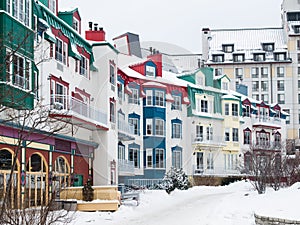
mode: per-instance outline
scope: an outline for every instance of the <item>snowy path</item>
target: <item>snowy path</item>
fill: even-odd
[[[101,212],[87,213],[77,212],[76,217],[72,224],[75,225],[81,225],[85,224],[94,225],[98,224],[105,225],[191,225],[254,225],[254,219],[252,206],[255,204],[249,194],[251,187],[247,186],[246,188],[202,187],[197,187],[187,191],[175,191],[169,195],[162,191],[147,191],[141,194],[141,203],[138,207],[134,206],[121,206],[119,210],[115,213]]]

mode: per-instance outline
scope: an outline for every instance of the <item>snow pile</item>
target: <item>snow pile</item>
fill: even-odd
[[[164,190],[149,190],[141,192],[140,197],[140,203],[138,207],[134,202],[129,202],[121,206],[118,211],[113,213],[107,212],[76,212],[74,221],[70,224],[82,225],[86,224],[93,225],[99,224],[104,225],[170,225],[195,224],[218,225],[254,225],[254,213],[264,216],[300,220],[300,215],[297,211],[297,206],[300,201],[300,182],[289,188],[281,189],[276,192],[271,189],[267,189],[266,194],[258,195],[251,184],[249,182],[241,181],[226,186],[214,187],[203,186],[195,187],[185,190],[175,190],[168,195]]]

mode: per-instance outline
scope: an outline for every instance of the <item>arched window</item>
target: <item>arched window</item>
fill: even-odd
[[[66,159],[65,158],[60,156],[55,160],[54,165],[53,176],[54,188],[59,188],[66,187],[70,185],[70,167]]]

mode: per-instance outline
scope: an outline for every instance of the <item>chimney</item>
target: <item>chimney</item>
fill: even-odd
[[[85,37],[87,40],[94,41],[98,42],[105,41],[105,32],[101,26],[98,30],[98,24],[96,23],[93,24],[93,22],[89,22],[89,30],[85,31]],[[93,27],[94,25],[94,29],[93,31]]]
[[[209,57],[209,43],[212,38],[211,36],[211,32],[209,28],[203,28],[202,31],[202,60],[205,62],[207,62]]]

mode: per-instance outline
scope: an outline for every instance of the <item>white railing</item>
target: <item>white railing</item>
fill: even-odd
[[[118,162],[118,169],[119,173],[127,173],[134,174],[134,163],[135,162],[124,159],[119,159]]]
[[[280,142],[270,142],[264,141],[266,142],[261,141],[263,142],[254,142],[252,143],[252,147],[253,149],[264,150],[279,150],[283,147],[282,146]]]
[[[202,165],[193,165],[193,175],[235,175],[240,173],[241,172],[237,169],[239,168],[228,168],[212,166],[214,167],[210,169],[204,168],[204,166]]]
[[[133,125],[128,123],[128,122],[123,121],[125,120],[118,120],[118,130],[121,132],[134,135],[134,127]]]
[[[127,185],[131,186],[146,187],[151,187],[162,182],[162,179],[128,179],[127,181]]]
[[[277,117],[261,116],[257,116],[255,117],[251,117],[252,123],[252,124],[267,123],[272,124],[281,125],[281,119]]]
[[[207,140],[206,133],[202,135],[192,135],[192,143],[195,144],[199,144],[212,145],[216,145],[220,146],[222,145],[226,145],[225,140],[224,142],[224,137],[220,136],[218,136],[212,135],[211,140]]]
[[[54,109],[59,110],[68,110],[71,112],[95,121],[103,124],[107,124],[107,114],[98,110],[95,108],[86,104],[86,103],[80,101],[76,99],[71,96],[61,95],[52,95],[51,98],[51,103],[54,107]]]

